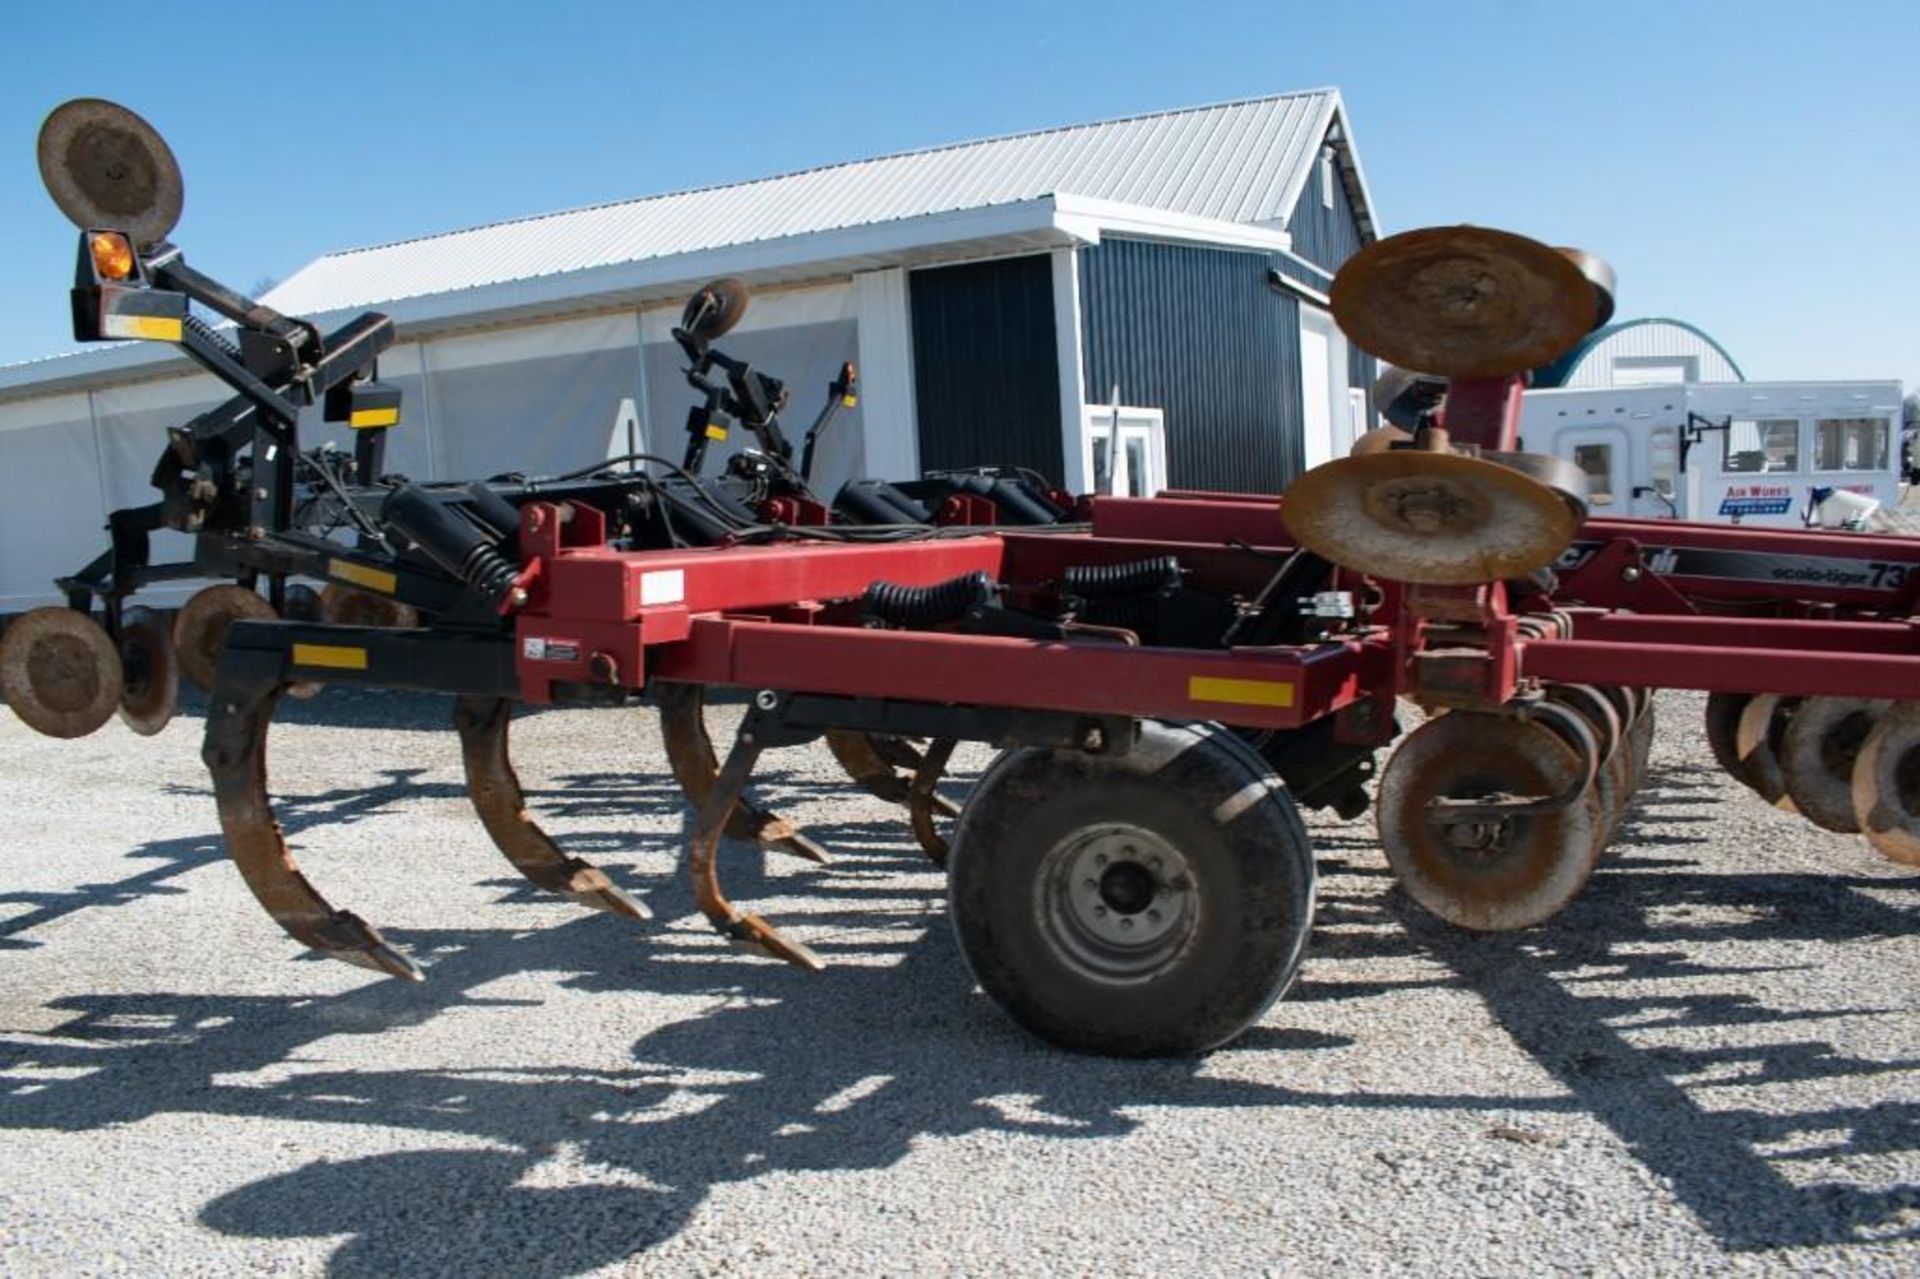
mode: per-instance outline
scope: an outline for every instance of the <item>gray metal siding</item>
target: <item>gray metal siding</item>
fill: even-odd
[[[1362,247],[1365,241],[1337,164],[1333,166],[1333,205],[1328,209],[1323,202],[1322,166],[1316,157],[1312,162],[1308,179],[1287,226],[1293,238],[1293,252],[1330,271],[1337,271],[1345,261]]]
[[[923,471],[986,465],[1025,465],[1056,481],[1063,471],[1058,354],[1056,349],[1051,260],[1044,254],[911,272],[908,277],[920,460]]]
[[[1302,463],[1298,300],[1267,282],[1272,259],[1264,254],[1107,238],[1100,245],[1081,250],[1080,266],[1085,394],[1088,404],[1106,403],[1116,383],[1124,404],[1162,408],[1165,413],[1169,482],[1176,487],[1276,493],[1299,471]]]

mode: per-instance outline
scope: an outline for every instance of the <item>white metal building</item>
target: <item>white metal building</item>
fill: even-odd
[[[1600,328],[1552,364],[1534,372],[1533,385],[1541,387],[1598,388],[1689,383],[1743,382],[1746,377],[1730,354],[1716,339],[1692,324],[1676,319],[1655,317],[1618,322]]]
[[[822,491],[853,475],[912,477],[931,464],[1022,462],[1083,488],[1110,389],[1121,387],[1130,417],[1157,432],[1153,483],[1225,486],[1208,459],[1234,457],[1234,480],[1270,489],[1334,448],[1351,421],[1363,422],[1372,363],[1350,350],[1325,315],[1325,291],[1340,261],[1376,234],[1370,199],[1339,92],[1323,89],[1055,129],[842,164],[751,182],[626,201],[324,256],[286,279],[265,300],[328,327],[370,308],[393,316],[401,338],[379,370],[405,394],[405,418],[388,445],[389,468],[419,480],[562,471],[623,449],[629,422],[652,451],[678,456],[690,397],[668,332],[686,295],[709,278],[738,275],[756,291],[748,316],[723,347],[788,381],[791,427],[809,421],[842,360],[858,362],[862,398],[821,451]],[[54,601],[51,581],[101,550],[106,511],[154,500],[147,482],[165,430],[221,399],[219,386],[168,347],[132,343],[0,369],[0,613]],[[1169,323],[1156,305],[1185,278],[1194,289],[1228,287],[1234,301],[1163,349],[1154,345]],[[155,560],[180,557],[185,538],[159,535]],[[1250,400],[1223,404],[1212,387],[1224,379]],[[968,423],[1006,424],[1000,435],[968,436]],[[1206,442],[1216,422],[1245,436]],[[315,418],[305,442],[328,438]]]

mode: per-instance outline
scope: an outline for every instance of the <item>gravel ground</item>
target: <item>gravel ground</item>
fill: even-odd
[[[191,714],[151,741],[113,726],[81,742],[49,742],[0,714],[0,810],[9,816],[0,887],[0,1273],[162,1273],[1220,1273],[1665,1274],[1711,1270],[1912,1275],[1920,1257],[1920,879],[1763,804],[1712,770],[1693,697],[1669,695],[1641,804],[1588,893],[1553,924],[1522,936],[1468,937],[1424,919],[1393,890],[1369,823],[1311,819],[1323,871],[1319,928],[1300,985],[1243,1041],[1201,1060],[1138,1063],[1074,1058],[1027,1039],[972,989],[943,917],[942,880],[917,859],[898,813],[849,789],[818,746],[769,756],[761,793],[842,854],[829,868],[730,848],[731,889],[825,953],[833,969],[814,976],[729,951],[706,931],[673,869],[684,818],[646,713],[546,712],[515,727],[522,776],[546,824],[652,905],[649,925],[585,913],[522,888],[467,813],[442,702],[336,691],[284,712],[273,739],[273,771],[290,837],[315,880],[431,967],[418,988],[305,957],[256,908],[223,857]]]

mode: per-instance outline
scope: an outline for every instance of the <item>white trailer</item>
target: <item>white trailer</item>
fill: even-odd
[[[1591,512],[1597,516],[1681,519],[1767,525],[1800,525],[1824,492],[1855,494],[1892,510],[1900,500],[1901,385],[1898,381],[1859,382],[1753,382],[1527,391],[1523,398],[1522,447],[1568,459],[1588,474]],[[1828,504],[1858,511],[1866,505],[1844,497]]]

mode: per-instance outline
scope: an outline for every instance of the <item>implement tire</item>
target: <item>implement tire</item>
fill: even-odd
[[[1221,1045],[1254,1023],[1293,981],[1302,959],[1313,915],[1315,870],[1308,838],[1283,784],[1251,750],[1220,725],[1147,722],[1133,751],[1117,757],[1023,747],[1003,753],[981,778],[960,817],[950,861],[951,919],[971,972],[989,997],[1030,1033],[1067,1050],[1121,1056],[1196,1054]]]

